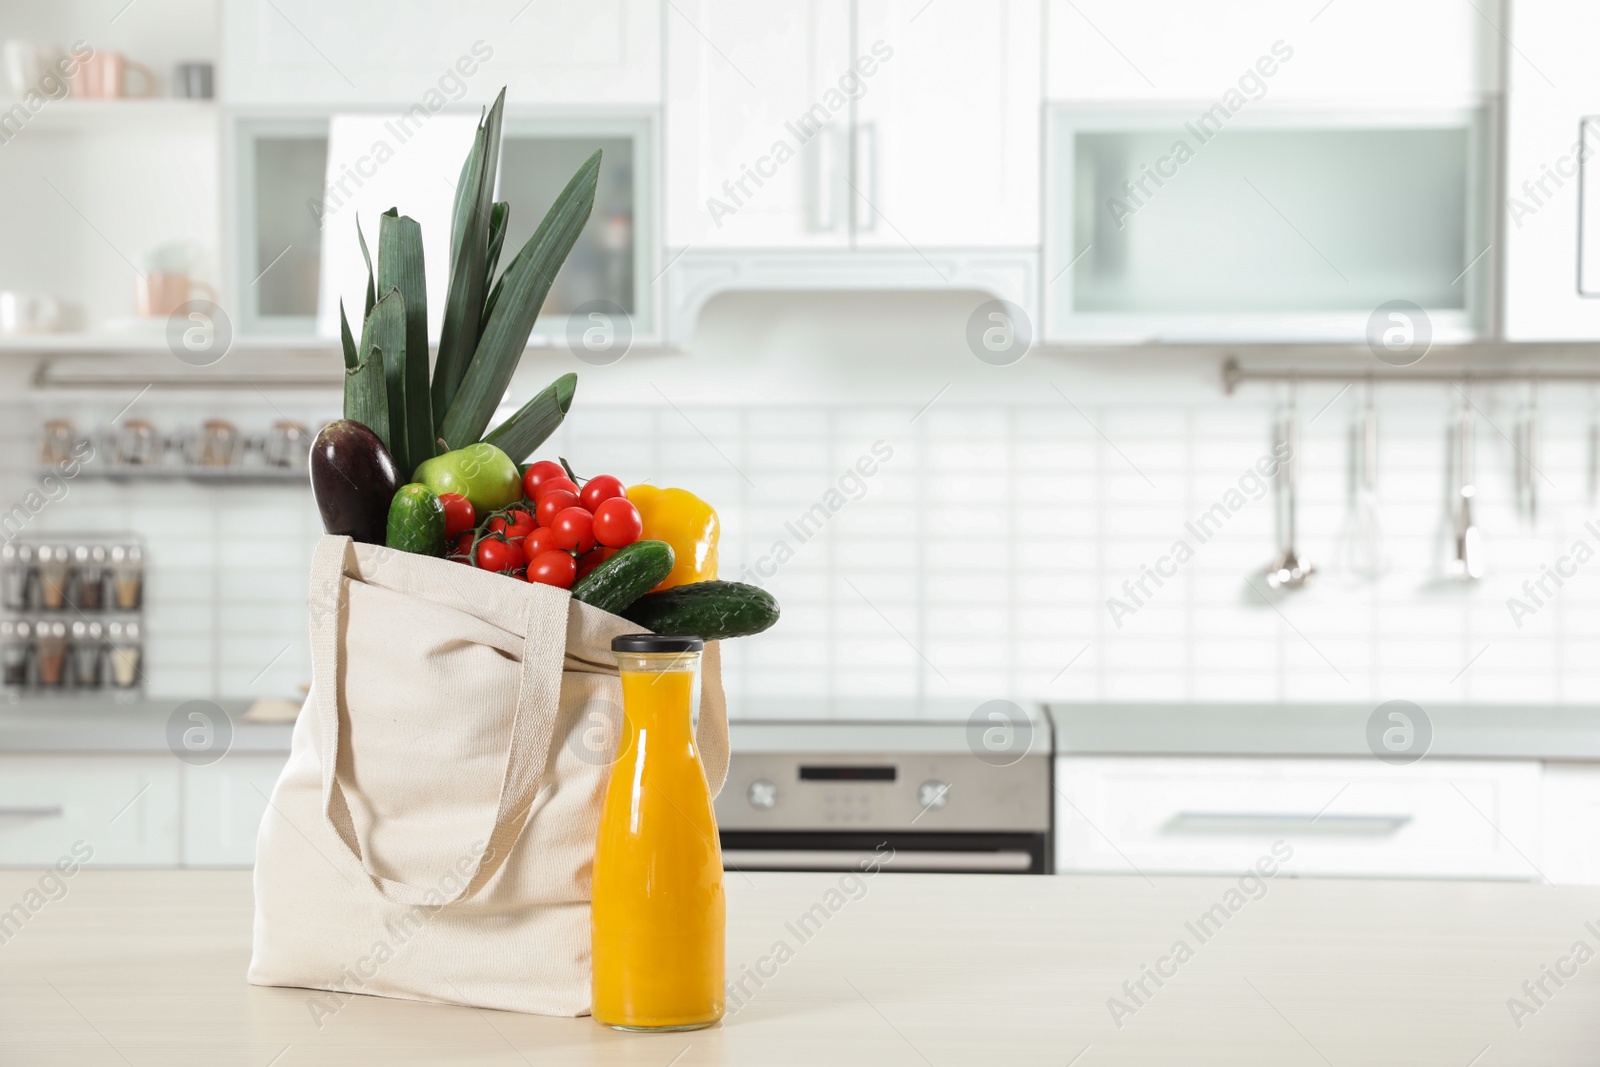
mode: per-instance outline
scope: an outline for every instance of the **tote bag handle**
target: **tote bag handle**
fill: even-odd
[[[352,540],[344,537],[323,537],[315,551],[311,573],[313,596],[328,597],[327,610],[312,613],[311,627],[314,703],[320,731],[323,810],[326,821],[384,898],[396,904],[438,906],[452,904],[476,894],[500,868],[521,833],[539,786],[558,715],[566,636],[565,613],[538,612],[530,599],[524,619],[522,659],[507,761],[493,822],[477,839],[486,843],[457,891],[446,897],[439,887],[421,887],[376,875],[367,863],[337,771],[341,741],[339,699],[349,602],[343,577],[358,568]],[[726,721],[722,720],[724,776],[726,767]]]

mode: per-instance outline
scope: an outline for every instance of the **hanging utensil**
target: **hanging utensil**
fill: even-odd
[[[1348,509],[1337,543],[1335,565],[1338,572],[1361,581],[1372,582],[1381,577],[1385,565],[1377,500],[1377,418],[1375,408],[1375,387],[1370,380],[1366,383],[1365,402],[1349,430]]]
[[[1531,525],[1536,525],[1538,516],[1538,496],[1540,433],[1537,382],[1530,380],[1527,400],[1516,427],[1515,438],[1516,463],[1514,483],[1519,514]]]
[[[1475,494],[1475,428],[1472,404],[1463,390],[1460,415],[1455,435],[1456,454],[1455,465],[1458,489],[1454,503],[1453,552],[1445,567],[1447,576],[1460,581],[1472,581],[1482,577],[1484,570],[1484,551],[1481,532],[1475,524],[1472,507]]]
[[[1291,383],[1288,403],[1275,431],[1275,453],[1286,454],[1276,479],[1275,514],[1281,552],[1265,570],[1265,579],[1271,589],[1285,591],[1301,588],[1316,576],[1316,567],[1298,553],[1296,548],[1297,486],[1299,459],[1299,436],[1296,406],[1296,387]]]

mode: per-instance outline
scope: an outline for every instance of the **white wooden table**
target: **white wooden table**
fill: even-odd
[[[592,1023],[359,997],[319,1020],[305,990],[253,988],[245,983],[252,905],[249,872],[84,871],[66,883],[66,892],[0,929],[0,1065],[286,1067],[353,1064],[588,1065],[1003,1065],[1214,1064],[1324,1067],[1600,1064],[1600,957],[1535,1001],[1523,990],[1582,943],[1600,953],[1600,890],[1512,884],[1272,880],[1258,899],[1225,898],[1237,880],[883,874],[855,885],[826,874],[729,874],[729,974],[760,968],[771,976],[718,1028],[688,1034],[622,1035]],[[0,871],[0,913],[29,898],[38,873]],[[817,903],[827,915],[804,941],[791,925]],[[1507,1003],[1521,997],[1532,1011],[1514,1020]],[[1182,940],[1193,957],[1160,962]],[[1158,987],[1143,966],[1169,972]],[[1190,927],[1218,903],[1211,924]],[[793,956],[776,963],[779,941]]]

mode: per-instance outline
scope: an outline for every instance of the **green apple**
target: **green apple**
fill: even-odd
[[[492,445],[481,442],[423,461],[415,470],[412,481],[425,485],[436,494],[455,493],[468,498],[478,517],[522,500],[522,482],[517,466],[506,453]]]

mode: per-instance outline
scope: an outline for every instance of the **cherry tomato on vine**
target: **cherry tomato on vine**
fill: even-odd
[[[542,481],[538,487],[535,498],[535,502],[541,499],[548,493],[555,491],[566,491],[578,496],[580,491],[578,487],[570,478],[562,477],[556,477]]]
[[[474,530],[468,529],[458,534],[451,555],[465,558],[470,556],[474,537]]]
[[[625,488],[620,480],[610,475],[597,475],[586,482],[579,493],[581,505],[594,513],[602,501],[625,496]]]
[[[550,529],[545,527],[537,527],[523,539],[523,550],[529,561],[545,551],[555,550],[559,547],[555,542],[554,532]]]
[[[512,570],[524,564],[521,550],[516,545],[495,539],[486,539],[479,543],[477,551],[477,563],[479,568],[490,571],[501,572]]]
[[[636,506],[625,497],[613,497],[600,502],[593,514],[593,530],[595,539],[599,544],[612,548],[620,548],[638,541],[643,529],[642,518]]]
[[[438,496],[445,513],[445,531],[447,540],[454,538],[464,531],[470,531],[476,524],[476,515],[472,503],[462,495],[454,493],[443,493]]]
[[[488,528],[489,532],[502,534],[509,540],[515,541],[524,538],[536,528],[536,522],[534,516],[526,510],[519,509],[508,512],[505,516],[496,516],[489,521]]]
[[[562,588],[570,588],[576,576],[576,562],[568,552],[557,550],[552,550],[541,553],[528,563],[527,580],[531,582],[546,584]]]
[[[536,516],[540,526],[550,527],[558,513],[568,508],[579,506],[579,500],[576,494],[562,490],[555,490],[545,494],[536,505]]]
[[[523,474],[523,485],[525,497],[530,500],[536,500],[539,486],[546,480],[559,477],[565,477],[565,472],[558,462],[545,460],[532,463]]]
[[[557,513],[550,524],[557,547],[581,554],[587,552],[595,546],[594,519],[590,512],[580,506],[570,506]]]

